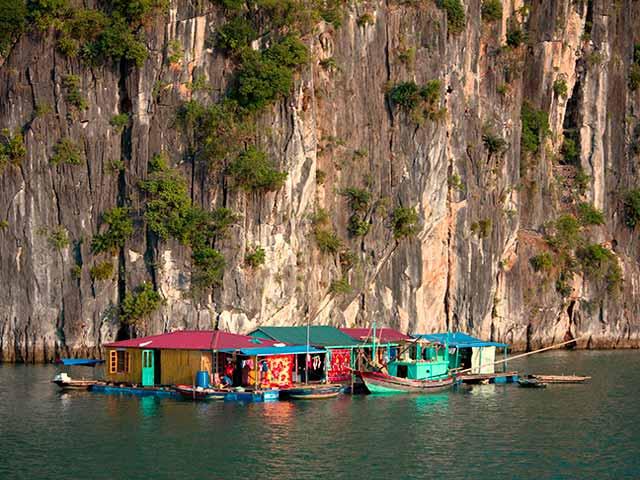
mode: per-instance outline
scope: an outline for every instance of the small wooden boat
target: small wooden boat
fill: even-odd
[[[93,359],[77,358],[63,358],[58,361],[59,364],[66,366],[95,366],[104,363],[104,360]]]
[[[58,373],[51,382],[59,386],[63,390],[89,390],[95,385],[99,383],[97,380],[73,379],[65,373]]]
[[[229,392],[228,390],[222,390],[210,388],[194,387],[195,386],[181,384],[171,387],[175,390],[185,399],[201,401],[218,400],[224,400]]]
[[[565,375],[541,375],[535,374],[530,376],[544,383],[551,384],[571,384],[584,383],[592,378],[589,376]]]
[[[281,390],[280,393],[283,398],[300,399],[324,399],[336,397],[344,386],[337,384],[318,384],[316,385],[306,385],[296,386],[286,389]]]
[[[537,379],[530,375],[525,377],[521,377],[518,381],[519,386],[525,388],[546,388],[547,384]]]
[[[370,393],[374,394],[387,393],[420,393],[425,394],[441,392],[450,388],[454,385],[454,377],[448,377],[436,380],[432,379],[417,380],[392,376],[381,372],[368,372],[360,371],[358,374],[365,384]]]

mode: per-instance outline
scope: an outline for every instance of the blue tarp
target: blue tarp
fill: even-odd
[[[498,342],[484,341],[461,332],[449,332],[445,333],[423,334],[415,334],[413,337],[443,344],[447,343],[450,347],[461,348],[486,347],[492,346],[497,347],[507,347],[507,344]]]
[[[246,348],[235,350],[230,349],[228,350],[220,350],[224,352],[236,352],[242,355],[251,356],[263,356],[291,354],[303,354],[307,353],[314,354],[327,352],[326,350],[317,348],[310,346],[308,347],[304,345],[295,345],[293,346],[287,346],[275,347],[277,346],[267,347]]]

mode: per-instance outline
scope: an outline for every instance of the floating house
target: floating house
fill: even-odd
[[[310,326],[308,330],[309,336],[309,344],[318,351],[311,354],[306,359],[306,351],[296,355],[293,380],[295,384],[305,382],[305,373],[309,373],[308,381],[327,381],[331,383],[342,383],[351,381],[351,372],[353,356],[353,351],[361,343],[333,326]],[[307,345],[307,326],[288,327],[266,326],[256,329],[248,334],[253,337],[264,340],[269,340],[288,344]]]
[[[495,366],[496,348],[502,348],[505,359],[507,356],[508,345],[504,343],[482,340],[461,332],[448,332],[444,333],[424,334],[413,335],[416,338],[448,346],[449,369],[455,369],[470,370],[470,375],[490,375],[495,373]],[[506,363],[503,363],[503,371],[506,371]]]
[[[107,363],[105,376],[107,381],[119,384],[139,385],[146,387],[180,384],[201,384],[205,387],[211,378],[216,383],[226,375],[234,386],[269,388],[288,386],[292,384],[294,360],[295,355],[307,351],[306,346],[287,345],[268,339],[235,334],[222,331],[178,331],[169,333],[109,343],[105,345]],[[309,352],[317,355],[325,351],[312,347]]]

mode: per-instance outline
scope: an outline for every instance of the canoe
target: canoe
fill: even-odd
[[[531,376],[527,376],[529,377],[523,377],[518,380],[518,383],[520,387],[527,388],[546,388],[547,384]]]
[[[322,384],[318,385],[310,385],[298,386],[281,390],[281,396],[284,398],[299,399],[324,399],[336,397],[342,390],[343,386],[338,384]]]
[[[229,391],[225,390],[220,390],[209,388],[196,387],[189,385],[176,385],[172,387],[175,390],[185,399],[201,401],[218,400],[224,400]]]
[[[592,378],[589,376],[565,375],[538,375],[536,374],[531,376],[544,383],[563,384],[567,384],[584,383]]]
[[[96,380],[87,380],[83,379],[81,380],[73,379],[65,373],[57,374],[52,381],[54,383],[63,390],[89,390],[95,385],[100,382]]]
[[[358,374],[365,384],[370,393],[374,394],[389,393],[418,393],[425,394],[442,392],[452,387],[454,383],[454,377],[449,377],[439,380],[415,380],[404,378],[391,376],[380,372],[364,372],[360,371]]]
[[[75,359],[71,358],[64,358],[60,359],[59,363],[66,366],[94,366],[99,364],[104,363],[104,360],[88,359],[79,358]]]

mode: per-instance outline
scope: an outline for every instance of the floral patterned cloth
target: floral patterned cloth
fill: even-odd
[[[294,362],[294,355],[278,355],[276,356],[270,356],[260,360],[261,366],[260,370],[261,380],[261,386],[264,388],[280,388],[290,386],[292,383],[292,377]],[[264,372],[262,366],[262,362],[266,362],[268,371]]]
[[[351,378],[350,364],[351,360],[351,353],[349,349],[332,349],[330,352],[331,356],[330,363],[330,367],[328,371],[328,378],[329,382],[342,382],[349,381]]]

